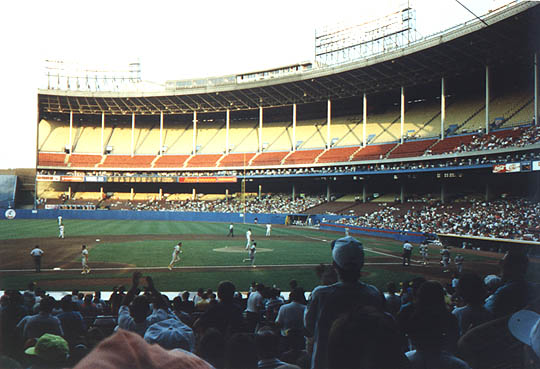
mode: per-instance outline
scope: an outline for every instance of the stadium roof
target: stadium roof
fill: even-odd
[[[404,48],[359,61],[332,67],[318,68],[298,74],[267,80],[218,86],[208,86],[171,91],[153,92],[103,92],[39,90],[38,97],[40,113],[50,112],[117,115],[128,114],[182,114],[196,112],[212,112],[241,110],[285,106],[341,99],[394,90],[438,81],[442,76],[447,78],[472,73],[484,73],[485,66],[511,68],[523,64],[532,66],[532,59],[540,44],[540,4],[536,2],[518,2],[517,4],[489,15],[480,20],[472,21],[422,40]]]

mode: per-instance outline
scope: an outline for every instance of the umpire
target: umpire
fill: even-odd
[[[40,272],[41,270],[41,258],[44,252],[44,251],[40,249],[38,245],[36,245],[30,254],[33,258],[34,259],[35,269],[36,272]]]

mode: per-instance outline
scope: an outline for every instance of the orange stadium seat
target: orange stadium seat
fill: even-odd
[[[219,167],[239,167],[246,166],[248,165],[250,160],[255,156],[255,153],[232,153],[234,154],[229,154],[224,157],[219,163]]]
[[[280,165],[282,160],[290,152],[282,151],[277,152],[265,152],[261,153],[255,157],[252,161],[251,166],[267,166]]]
[[[155,155],[136,155],[132,157],[131,155],[108,155],[103,163],[99,167],[116,168],[114,167],[123,168],[150,168],[153,160],[155,159]]]
[[[411,157],[418,156],[422,156],[428,148],[434,144],[438,139],[429,139],[427,140],[419,140],[409,141],[405,142],[392,151],[388,157],[389,158]]]
[[[189,157],[189,155],[164,155],[160,157],[159,157],[155,163],[154,162],[154,167],[157,168],[181,168]]]
[[[450,152],[461,145],[470,143],[475,135],[469,134],[470,135],[454,136],[450,137],[440,141],[435,144],[431,149],[431,153],[435,155]]]
[[[187,163],[186,166],[191,168],[204,167],[208,168],[211,167],[216,167],[217,161],[221,158],[222,154],[199,154],[201,155],[196,155],[192,157],[191,158]]]
[[[82,166],[95,166],[95,165],[100,163],[102,159],[101,155],[76,154],[72,154],[69,159],[69,163],[71,164],[71,167]]]
[[[66,166],[65,161],[65,157],[67,156],[63,153],[39,153],[38,158],[38,165],[43,166]]]
[[[354,147],[349,147],[333,148],[328,150],[321,155],[318,160],[318,163],[328,163],[347,162],[350,160],[350,156],[360,148],[356,146]]]
[[[396,146],[395,142],[389,144],[373,145],[369,145],[363,148],[355,154],[351,159],[351,161],[372,160],[376,160],[384,157],[392,148]]]
[[[314,163],[317,156],[323,152],[322,148],[317,150],[301,150],[293,152],[291,155],[287,157],[284,164],[307,164]]]

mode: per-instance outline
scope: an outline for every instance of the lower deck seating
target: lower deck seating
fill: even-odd
[[[39,153],[38,158],[38,165],[43,166],[66,166],[65,162],[66,154],[62,153]]]
[[[232,153],[225,156],[219,163],[219,167],[240,167],[247,166],[252,158],[255,156],[255,153]]]
[[[222,154],[199,154],[201,155],[196,155],[191,157],[186,163],[186,167],[192,168],[203,167],[201,168],[209,167],[207,168],[216,167],[217,163],[217,161],[221,158]]]
[[[279,152],[264,152],[259,154],[253,158],[250,165],[253,166],[269,166],[280,165],[282,161],[289,152],[281,151]]]
[[[83,166],[87,167],[92,166],[94,166],[100,163],[102,159],[101,155],[76,154],[75,154],[71,154],[69,158],[69,162],[71,166],[72,167]]]
[[[397,147],[392,151],[388,157],[389,158],[409,157],[422,156],[428,148],[434,144],[438,139],[428,139],[426,140],[417,140],[405,142]]]
[[[112,168],[116,167],[125,168],[149,168],[152,162],[155,158],[155,155],[133,155],[135,156],[127,155],[108,155],[100,166],[101,167],[105,167]]]
[[[189,157],[189,155],[164,155],[160,157],[159,157],[154,164],[155,169],[156,168],[181,168]]]
[[[349,147],[333,148],[326,151],[318,158],[318,163],[329,163],[346,162],[350,160],[351,155],[355,153],[359,149],[358,145],[353,147]]]
[[[317,150],[300,150],[294,152],[286,158],[284,164],[307,164],[314,163],[317,156],[323,152],[322,148]]]
[[[375,160],[384,158],[391,149],[397,145],[394,142],[389,144],[369,145],[363,148],[353,155],[351,161],[371,160]]]

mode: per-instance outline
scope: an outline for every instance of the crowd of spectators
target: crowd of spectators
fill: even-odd
[[[359,216],[342,218],[337,221],[338,223],[373,228],[378,228],[427,233],[439,233],[512,239],[524,239],[536,241],[540,241],[540,203],[522,199],[501,199],[488,202],[480,200],[474,200],[470,203],[440,204],[442,203],[417,205],[402,214],[400,204],[392,205],[382,204],[378,210]]]
[[[328,369],[473,368],[532,368],[539,363],[538,357],[523,355],[525,346],[512,336],[513,323],[508,322],[514,314],[521,314],[526,307],[538,311],[538,286],[525,280],[528,264],[527,256],[515,252],[506,254],[500,262],[501,275],[482,276],[467,271],[444,284],[419,277],[402,283],[399,291],[394,281],[388,280],[388,292],[383,294],[377,287],[359,281],[364,261],[363,244],[351,237],[344,237],[331,243],[332,264],[321,264],[316,270],[321,282],[306,299],[306,291],[294,280],[289,281],[289,298],[284,298],[280,289],[254,282],[247,292],[241,293],[231,281],[217,282],[217,291],[200,289],[195,293],[183,292],[171,299],[157,290],[151,277],[134,271],[129,291],[120,286],[114,289],[108,300],[101,299],[101,293],[85,294],[74,291],[56,300],[31,282],[26,291],[8,290],[0,297],[1,339],[0,363],[2,367],[61,368],[207,368],[226,369],[277,368]]]
[[[531,126],[516,136],[512,136],[500,137],[494,134],[483,134],[475,135],[470,143],[460,145],[453,150],[454,153],[500,149],[510,147],[522,147],[540,142],[540,129],[536,126]]]

